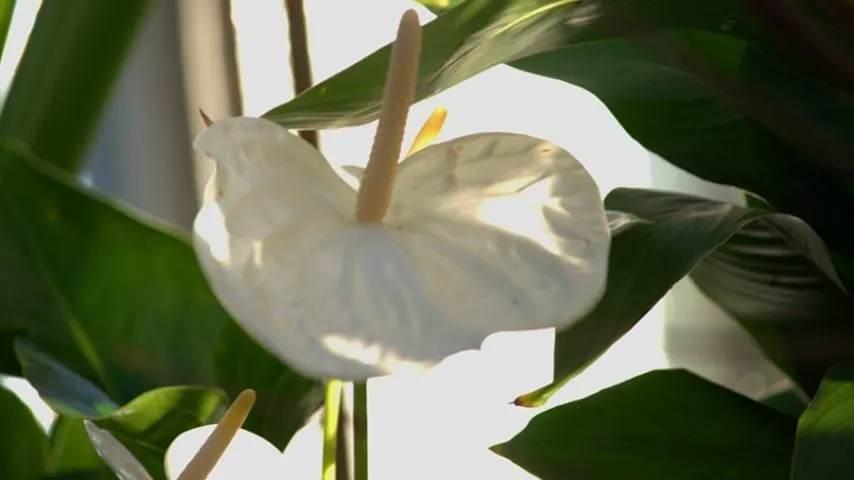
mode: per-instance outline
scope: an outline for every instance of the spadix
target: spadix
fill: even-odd
[[[400,148],[374,148],[368,167],[349,182],[317,150],[294,134],[265,119],[238,117],[215,121],[194,144],[217,163],[194,227],[194,245],[203,271],[222,304],[254,339],[304,376],[353,380],[427,368],[455,353],[479,347],[485,338],[495,332],[569,326],[595,306],[605,289],[610,234],[598,187],[582,165],[564,149],[541,139],[510,133],[476,134],[420,149],[397,165]],[[381,113],[379,141],[400,141],[403,129],[383,128],[383,118],[401,117]],[[390,167],[374,168],[375,162],[389,162],[388,152],[395,154]],[[402,105],[386,96],[384,105]]]

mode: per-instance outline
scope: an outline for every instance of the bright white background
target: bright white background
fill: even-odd
[[[489,445],[506,440],[522,429],[534,411],[507,405],[514,397],[551,381],[552,331],[496,335],[487,341],[482,352],[466,352],[425,374],[414,378],[373,380],[370,384],[372,478],[531,478],[527,473],[485,450]],[[603,195],[616,186],[651,187],[687,191],[730,201],[740,201],[736,191],[707,184],[669,166],[634,142],[596,98],[575,86],[499,66],[412,108],[406,144],[435,107],[445,106],[450,112],[440,140],[478,131],[508,131],[532,134],[562,145],[582,161],[600,185]],[[591,368],[574,380],[553,399],[550,406],[581,397],[654,368],[682,365],[753,397],[778,379],[776,371],[760,359],[746,337],[687,281],[681,283],[643,321]],[[423,24],[434,17],[423,8],[403,0],[372,0],[366,3],[341,0],[306,0],[306,12],[315,81],[320,82],[391,40],[401,13],[408,7],[418,10]],[[246,115],[258,115],[293,97],[289,68],[286,18],[281,0],[232,1],[243,106]],[[321,133],[321,148],[332,163],[364,164],[369,150],[374,124]],[[6,90],[40,2],[36,0],[19,0],[0,68],[0,86]],[[319,467],[319,428],[311,422],[288,447],[288,469],[295,478],[313,478]],[[52,414],[25,381],[6,379],[7,386],[20,393],[47,427]],[[738,365],[710,360],[725,347],[729,351],[741,351]],[[690,338],[665,339],[668,327],[697,333]],[[193,12],[192,4],[206,0],[184,0],[184,14]],[[761,368],[751,376],[742,373],[758,364]],[[192,133],[198,133],[200,126],[191,123]],[[118,97],[130,89],[120,86]]]

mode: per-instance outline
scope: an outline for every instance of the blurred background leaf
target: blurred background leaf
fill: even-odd
[[[628,471],[634,480],[671,478],[683,480],[727,479],[731,480],[788,479],[796,424],[796,420],[682,370],[666,370],[650,372],[580,400],[556,407],[534,417],[525,429],[506,443],[492,447],[495,451],[543,480],[577,478],[588,480],[612,480],[625,478]]]
[[[81,166],[90,141],[100,122],[100,116],[144,16],[152,2],[148,0],[130,0],[119,2],[108,0],[44,0],[0,114],[0,135],[10,136],[25,142],[45,161],[71,172],[76,172]],[[0,23],[5,10],[0,6]]]
[[[854,459],[851,454],[854,449],[854,363],[835,365],[827,373],[816,396],[798,422],[797,437],[792,469],[792,480],[811,480],[815,479],[838,480],[854,478]]]
[[[29,409],[14,393],[0,386],[0,426],[2,430],[0,437],[0,470],[2,477],[18,480],[33,480],[40,479],[45,467],[45,462],[48,457],[48,439]]]

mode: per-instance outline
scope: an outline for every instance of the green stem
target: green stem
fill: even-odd
[[[355,459],[355,480],[368,480],[368,427],[367,404],[367,382],[359,383],[354,383],[354,407],[353,420]]]
[[[323,435],[322,468],[322,480],[336,480],[336,464],[337,442],[339,414],[341,404],[342,386],[342,382],[338,380],[329,380],[326,385],[325,390],[324,416]]]

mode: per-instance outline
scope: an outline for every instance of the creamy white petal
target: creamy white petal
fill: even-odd
[[[240,206],[241,201],[261,188],[280,197],[299,199],[304,203],[320,203],[344,216],[353,216],[355,192],[341,177],[338,168],[334,167],[311,145],[273,122],[261,118],[235,117],[220,120],[214,123],[197,138],[194,146],[216,162],[216,170],[206,190],[205,201],[215,200],[232,208]],[[288,216],[292,213],[286,211],[278,215]]]
[[[197,142],[219,165],[195,225],[195,247],[203,269],[217,297],[253,338],[302,374],[313,377],[352,380],[431,367],[453,353],[479,347],[486,336],[498,331],[564,326],[594,306],[603,290],[610,236],[596,185],[573,157],[553,145],[531,137],[508,134],[476,135],[426,149],[402,163],[392,205],[384,225],[361,225],[354,222],[355,194],[330,167],[316,167],[326,161],[299,139],[270,124],[238,121],[217,129]]]
[[[261,480],[282,478],[283,453],[265,439],[251,432],[241,429],[236,434],[206,480],[243,480],[248,478]],[[165,468],[167,479],[177,479],[213,431],[216,425],[208,425],[187,431],[178,436],[168,448],[165,457]]]
[[[121,480],[151,480],[152,478],[140,463],[112,434],[105,430],[101,429],[89,420],[84,420],[84,424],[88,435],[93,446],[98,454],[116,475]]]
[[[499,133],[473,135],[429,147],[401,163],[388,223],[395,227],[416,262],[429,295],[441,309],[450,325],[488,333],[499,331],[568,326],[592,309],[604,293],[610,244],[610,232],[597,185],[579,162],[566,151],[548,142],[524,135]]]

